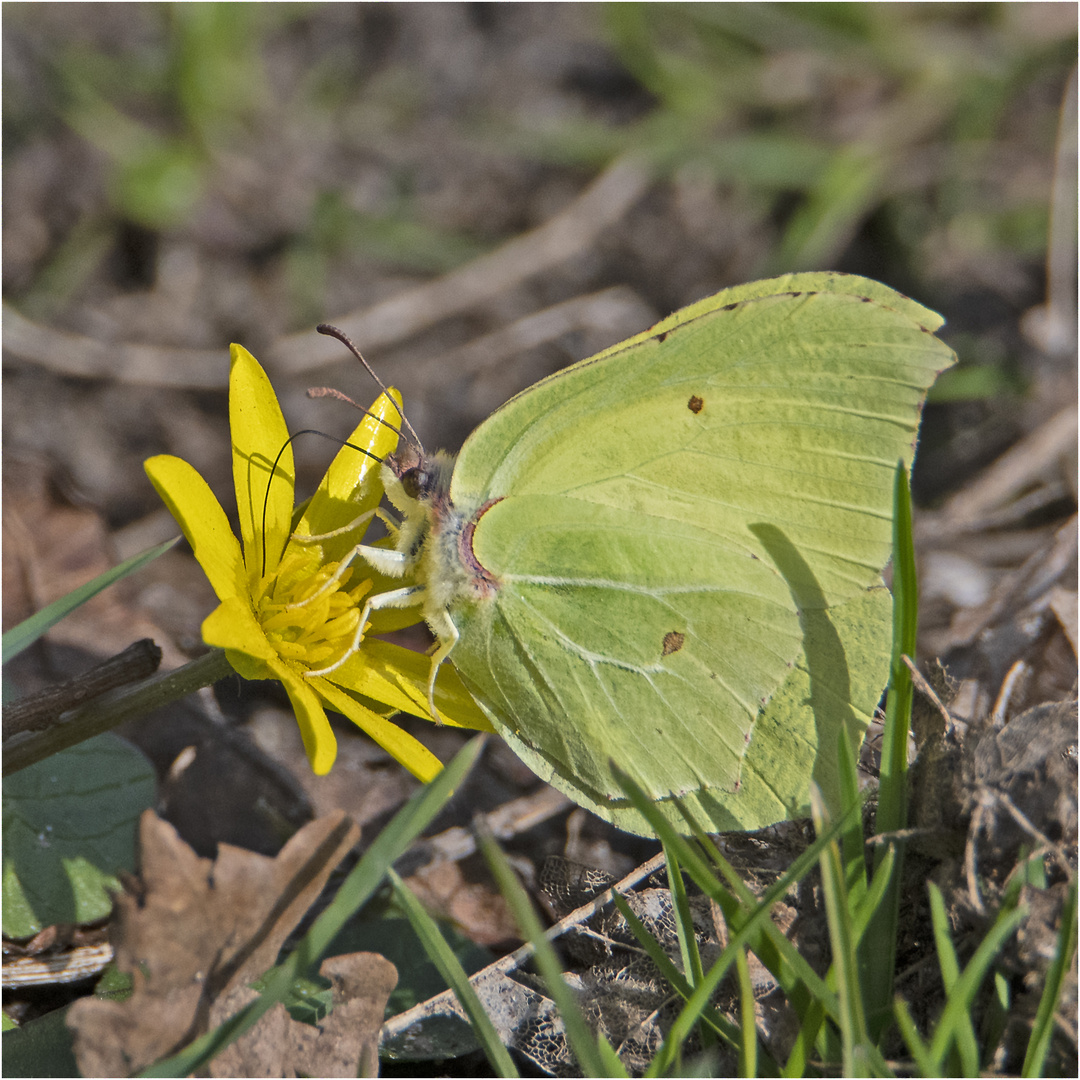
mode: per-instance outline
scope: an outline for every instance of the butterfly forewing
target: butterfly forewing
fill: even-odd
[[[621,796],[607,763],[611,757],[639,777],[654,799],[689,792],[716,827],[760,828],[804,804],[811,776],[817,781],[823,747],[834,760],[839,732],[853,733],[868,721],[884,679],[878,653],[887,655],[888,599],[878,576],[890,553],[893,479],[898,460],[910,466],[925,389],[955,357],[932,333],[941,319],[885,286],[840,275],[807,274],[737,287],[684,310],[640,336],[543,381],[498,409],[466,442],[454,471],[449,497],[461,520],[469,522],[462,566],[479,566],[492,588],[452,590],[446,609],[460,636],[449,656],[494,722],[531,766],[585,804],[631,829],[642,825],[610,802]],[[769,725],[768,744],[755,748],[759,721]]]

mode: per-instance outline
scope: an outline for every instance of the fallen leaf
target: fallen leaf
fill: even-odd
[[[140,819],[141,885],[117,897],[111,936],[118,969],[133,976],[133,993],[125,1003],[86,998],[74,1003],[68,1017],[81,1073],[85,1076],[126,1076],[179,1049],[209,1029],[213,1004],[231,990],[253,981],[275,963],[282,944],[320,893],[332,870],[356,843],[360,831],[342,812],[322,818],[299,830],[274,859],[222,843],[216,861],[198,857],[170,826],[148,810]]]
[[[363,952],[327,958],[320,967],[320,974],[332,982],[333,1010],[316,1026],[293,1020],[280,1002],[267,1012],[253,1028],[227,1047],[210,1063],[209,1074],[214,1077],[313,1076],[332,1077],[378,1076],[378,1042],[388,998],[398,981],[395,966],[377,953]],[[255,991],[240,985],[216,1002],[211,1014],[211,1028],[224,1021],[258,996]]]
[[[423,868],[406,879],[406,883],[431,913],[456,925],[468,938],[481,945],[499,945],[519,938],[519,932],[505,900],[490,881],[479,858],[474,856],[462,861],[439,861]]]

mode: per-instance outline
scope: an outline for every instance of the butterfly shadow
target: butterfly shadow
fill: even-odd
[[[847,731],[853,740],[853,750],[857,750],[864,728],[851,704],[853,690],[846,646],[833,620],[828,602],[813,570],[798,549],[781,529],[767,522],[749,525],[751,532],[758,538],[787,584],[798,611],[803,640],[803,662],[809,677],[809,692],[805,702],[813,714],[818,735],[818,752],[814,778],[823,792],[835,791],[835,777],[818,775],[821,769],[835,775],[838,765],[835,741],[839,730]]]

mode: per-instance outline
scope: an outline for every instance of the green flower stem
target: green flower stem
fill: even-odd
[[[138,717],[212,684],[233,673],[223,650],[215,649],[182,667],[109,692],[68,713],[62,721],[49,728],[13,742],[4,747],[2,775],[7,776],[45,758],[113,728],[127,720]]]

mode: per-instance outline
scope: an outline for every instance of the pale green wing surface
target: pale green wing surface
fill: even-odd
[[[493,498],[549,493],[616,508],[628,515],[694,523],[762,558],[767,555],[748,529],[755,521],[777,525],[802,553],[829,604],[868,586],[889,557],[892,477],[898,458],[911,463],[921,401],[938,371],[950,364],[952,352],[905,313],[857,295],[784,293],[723,306],[628,347],[586,361],[536,385],[493,414],[466,442],[455,468],[450,497],[463,513]],[[518,572],[519,567],[488,564],[482,552],[487,524],[481,521],[474,540],[482,563],[497,574]]]
[[[662,529],[641,516],[561,497],[537,495],[502,500],[481,519],[492,517],[480,558],[511,566],[494,603],[450,605],[461,638],[451,655],[456,667],[504,731],[508,729],[533,745],[537,754],[584,788],[607,794],[613,791],[608,758],[648,762],[645,784],[654,799],[714,784],[734,790],[754,718],[782,680],[801,646],[799,619],[787,584],[772,567],[688,522],[666,521]]]
[[[865,724],[884,682],[884,668],[866,659],[855,682],[818,673],[810,710],[779,743],[777,718],[803,706],[784,695],[797,681],[799,656],[813,669],[826,645],[844,663],[845,650],[873,641],[887,657],[888,596],[870,590],[889,554],[893,471],[899,458],[910,465],[924,392],[953,354],[931,335],[940,318],[879,284],[841,275],[796,275],[730,290],[673,316],[653,330],[538,384],[493,414],[467,441],[454,470],[451,499],[465,516],[485,507],[471,538],[476,558],[499,584],[489,596],[456,595],[448,607],[461,636],[450,657],[495,724],[531,767],[593,809],[629,829],[637,815],[620,809],[608,757],[635,773],[655,799],[692,792],[711,827],[755,828],[790,815],[826,756],[835,762],[837,732]],[[843,715],[822,738],[824,701],[841,699]],[[847,601],[860,609],[859,630],[848,629]]]
[[[819,614],[816,626],[808,628],[806,650],[799,655],[790,673],[758,719],[742,767],[741,785],[735,793],[714,786],[691,793],[679,800],[706,831],[755,830],[773,822],[809,816],[811,779],[815,782],[834,814],[840,808],[839,739],[844,734],[856,752],[888,677],[892,605],[889,591],[881,584],[839,608]],[[551,783],[627,832],[651,833],[649,825],[623,800],[609,800],[575,787],[564,774],[555,773],[546,777]],[[682,831],[688,831],[686,823],[670,799],[657,804],[666,817]],[[506,741],[529,763],[537,757],[509,734]],[[623,766],[633,774],[643,772],[632,759]]]

